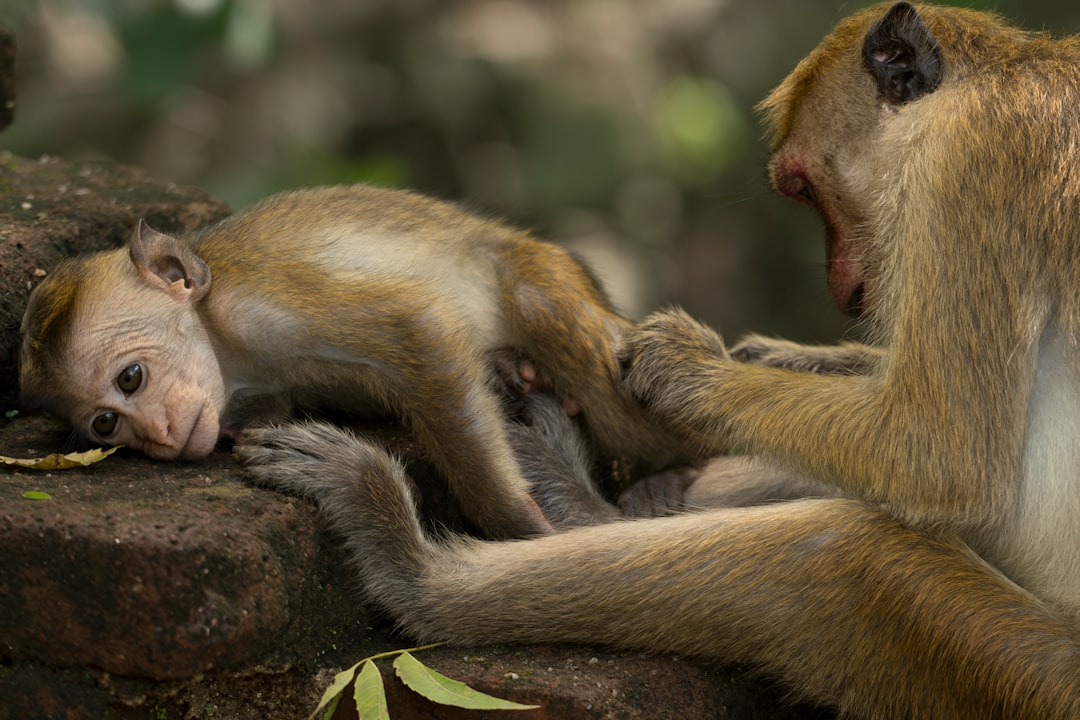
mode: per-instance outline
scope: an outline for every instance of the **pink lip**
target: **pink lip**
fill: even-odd
[[[861,313],[861,289],[862,281],[857,264],[852,260],[850,243],[843,235],[834,219],[821,202],[819,195],[804,166],[795,156],[788,155],[777,158],[773,165],[773,183],[778,192],[798,203],[814,208],[822,219],[825,229],[827,285],[837,307],[842,313],[857,316]]]

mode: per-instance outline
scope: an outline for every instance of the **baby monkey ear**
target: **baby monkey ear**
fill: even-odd
[[[211,272],[209,266],[182,241],[153,229],[140,219],[129,243],[130,256],[142,281],[148,285],[162,289],[175,299],[182,302],[194,302],[204,296],[211,284]]]

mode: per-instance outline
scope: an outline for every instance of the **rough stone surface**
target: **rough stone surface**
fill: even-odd
[[[324,534],[310,503],[245,485],[228,451],[219,451],[203,462],[162,464],[122,450],[96,466],[72,471],[40,472],[0,467],[0,720],[189,719],[305,718],[336,671],[372,654],[412,644],[358,601],[336,542]],[[785,690],[752,679],[744,672],[721,671],[674,658],[617,655],[588,648],[514,647],[466,649],[442,647],[423,652],[420,660],[481,690],[543,707],[517,718],[734,718],[760,720],[827,717],[812,710],[788,705]],[[155,182],[128,168],[26,160],[0,155],[0,410],[13,409],[18,320],[37,269],[49,270],[62,256],[122,243],[138,217],[171,231],[217,219],[226,207],[202,193]],[[0,415],[0,455],[32,458],[64,447],[70,433],[50,418]],[[452,527],[461,521],[453,503],[409,441],[392,427],[367,427],[405,458],[434,522]],[[382,661],[393,718],[463,720],[492,714],[444,708],[421,699],[392,677],[390,661]],[[337,717],[355,718],[355,709],[346,701]],[[27,491],[47,492],[49,499],[28,499]]]
[[[60,472],[10,472],[4,484],[5,506],[0,512],[0,631],[5,651],[18,658],[56,665],[91,666],[115,675],[166,679],[185,678],[217,669],[235,669],[265,662],[292,663],[297,653],[312,651],[301,640],[327,645],[333,637],[319,637],[308,624],[310,617],[346,609],[332,607],[348,598],[335,546],[323,542],[311,504],[256,489],[241,482],[228,454],[220,451],[201,464],[153,463],[132,454],[116,454],[100,465]],[[61,438],[51,421],[32,419],[4,427],[2,447],[7,455],[40,456],[59,446]],[[51,500],[32,501],[21,498],[24,491],[46,492]],[[365,619],[356,607],[349,625]],[[294,654],[280,656],[284,647],[292,647]]]
[[[63,258],[75,254],[114,247],[125,242],[139,217],[145,219],[158,230],[171,231],[202,225],[227,215],[228,205],[198,189],[181,187],[149,178],[143,172],[130,167],[99,163],[71,163],[51,158],[29,160],[0,151],[0,329],[0,404],[9,405],[15,401],[17,382],[15,361],[18,343],[18,329],[30,289],[39,278]]]

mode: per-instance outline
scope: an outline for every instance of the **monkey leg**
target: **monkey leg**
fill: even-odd
[[[528,486],[515,459],[507,437],[506,425],[496,391],[492,388],[488,363],[477,354],[474,332],[465,319],[447,311],[431,312],[431,307],[440,307],[438,298],[420,287],[408,287],[409,293],[401,292],[400,284],[383,294],[390,299],[371,305],[365,328],[367,342],[355,352],[362,359],[347,366],[357,374],[357,385],[367,386],[378,399],[405,421],[430,460],[447,481],[467,516],[491,537],[507,538],[548,533],[552,528],[530,496]],[[376,359],[364,363],[362,357]]]
[[[577,424],[566,413],[557,399],[546,393],[530,392],[515,399],[519,421],[508,422],[508,433],[515,456],[530,487],[530,493],[554,528],[563,529],[626,518],[660,517],[691,509],[710,507],[739,506],[829,494],[820,485],[744,457],[720,457],[712,459],[702,468],[680,466],[657,472],[635,482],[619,495],[615,506],[601,496],[590,474],[590,461]]]
[[[447,480],[466,514],[491,537],[508,538],[548,533],[553,529],[529,493],[530,488],[513,453],[502,411],[495,395],[487,385],[481,361],[470,362],[463,349],[464,359],[450,351],[444,357],[424,364],[423,369],[408,382],[408,390],[396,398],[402,414],[432,461]]]
[[[626,466],[623,481],[679,463],[697,462],[702,459],[691,447],[656,424],[635,401],[620,391],[620,371],[617,354],[624,333],[632,326],[630,322],[616,314],[594,278],[578,260],[564,250],[545,243],[525,242],[506,248],[503,262],[498,263],[501,301],[508,319],[513,343],[529,359],[536,362],[558,397],[574,401],[582,408],[581,416],[599,453]]]
[[[517,642],[577,642],[751,664],[789,684],[808,700],[834,705],[848,716],[874,718],[949,718],[953,720],[1063,720],[1080,717],[1080,634],[1074,625],[993,570],[962,543],[917,532],[886,514],[849,499],[821,499],[592,526],[522,542],[430,541],[421,530],[403,469],[337,428],[289,427],[256,431],[236,450],[256,483],[293,489],[315,499],[333,532],[342,537],[370,598],[387,609],[416,638],[470,644]]]
[[[548,382],[531,362],[497,353],[493,358],[496,387],[511,418],[522,421],[508,423],[510,438],[517,459],[531,487],[530,493],[551,523],[560,529],[627,517],[660,517],[685,510],[685,490],[698,476],[698,467],[682,465],[659,471],[635,481],[618,494],[617,507],[608,502],[600,493],[591,473],[605,469],[602,463],[593,463],[584,442],[581,425],[570,419],[580,414],[580,405],[569,399],[559,400],[545,391]]]
[[[552,394],[530,393],[520,397],[519,421],[508,422],[508,435],[515,456],[530,487],[530,494],[554,528],[561,529],[610,521],[621,517],[617,508],[602,497],[590,475],[589,457],[581,436],[574,422],[564,411],[559,401]]]

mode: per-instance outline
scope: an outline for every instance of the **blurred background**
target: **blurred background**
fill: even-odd
[[[356,181],[415,188],[531,228],[586,255],[623,310],[636,316],[658,306],[677,302],[733,339],[749,329],[805,341],[829,341],[858,332],[835,311],[824,286],[822,234],[816,215],[769,192],[764,171],[765,147],[753,107],[840,18],[867,3],[830,0],[0,0],[0,20],[16,34],[18,107],[15,124],[0,136],[0,147],[31,158],[45,153],[69,159],[107,159],[138,165],[159,178],[203,187],[238,207],[281,188]],[[1080,7],[1074,2],[1001,0],[966,4],[995,9],[1027,27],[1068,33],[1080,31]]]

